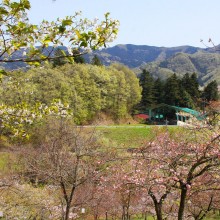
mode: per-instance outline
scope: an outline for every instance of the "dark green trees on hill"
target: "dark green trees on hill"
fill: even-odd
[[[155,90],[153,77],[150,74],[150,73],[145,70],[144,69],[140,77],[140,85],[142,88],[142,97],[140,105],[142,107],[148,106],[149,107],[155,104],[156,102]]]
[[[175,73],[164,81],[161,81],[159,78],[155,80],[150,74],[150,73],[144,70],[140,76],[140,84],[142,88],[142,98],[138,109],[144,110],[157,104],[164,103],[170,105],[172,105],[184,107],[193,108],[197,107],[197,101],[201,96],[207,100],[207,101],[216,100],[218,99],[218,86],[216,81],[209,83],[205,88],[203,94],[199,89],[199,85],[197,76],[195,73],[191,74],[186,73],[183,78],[179,79]]]
[[[165,91],[164,98],[164,103],[172,105],[179,105],[180,103],[181,98],[179,86],[179,81],[176,75],[177,74],[174,74],[166,80],[165,84],[164,93]]]
[[[191,76],[189,73],[186,73],[181,80],[181,84],[183,88],[192,98],[196,99],[200,97],[199,85],[197,76],[194,72]]]
[[[208,101],[214,101],[218,100],[219,96],[218,98],[218,85],[216,81],[215,80],[211,82],[204,88],[203,96],[202,94],[203,98],[204,98]]]

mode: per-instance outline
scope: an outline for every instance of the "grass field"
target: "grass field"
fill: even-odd
[[[97,127],[96,129],[102,133],[103,133],[104,137],[108,138],[109,140],[113,141],[120,146],[125,146],[131,148],[133,148],[138,147],[143,145],[148,141],[152,140],[159,133],[168,130],[169,133],[176,133],[184,129],[176,126],[131,126],[127,125],[129,126],[109,126]]]

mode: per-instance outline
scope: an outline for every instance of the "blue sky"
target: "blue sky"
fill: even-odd
[[[204,47],[200,40],[203,39],[206,43],[210,37],[216,44],[220,44],[220,30],[219,26],[220,18],[220,0],[135,0],[56,0],[55,2],[51,0],[30,0],[32,8],[29,14],[32,22],[37,23],[43,19],[50,20],[72,14],[76,11],[82,11],[84,17],[93,18],[97,17],[102,19],[105,12],[110,12],[112,18],[120,20],[120,28],[117,40],[112,43],[111,46],[118,44],[129,44],[160,46],[172,46],[189,45],[193,46]]]

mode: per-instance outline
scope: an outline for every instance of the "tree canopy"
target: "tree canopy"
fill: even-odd
[[[27,13],[31,6],[29,0],[20,0],[19,2],[8,0],[3,0],[0,4],[0,63],[16,62],[20,61],[35,65],[39,65],[40,62],[50,60],[57,58],[54,52],[55,48],[58,46],[66,45],[68,49],[68,54],[64,53],[58,56],[61,58],[64,57],[68,57],[70,61],[74,61],[73,57],[82,55],[90,50],[94,50],[104,46],[109,42],[113,41],[117,35],[119,22],[110,18],[110,14],[106,13],[103,21],[97,20],[99,19],[90,20],[81,17],[81,12],[77,12],[73,15],[62,18],[58,18],[54,21],[51,22],[44,20],[38,25],[30,23]],[[80,53],[79,54],[73,53],[74,49],[79,49]],[[2,69],[0,73],[4,73]]]

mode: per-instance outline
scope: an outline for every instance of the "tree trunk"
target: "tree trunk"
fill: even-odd
[[[163,220],[162,213],[162,203],[160,202],[158,203],[157,201],[155,204],[154,202],[156,214],[157,216],[157,220]]]
[[[181,188],[181,193],[180,204],[178,214],[178,220],[182,220],[184,219],[184,215],[185,203],[187,193],[187,189],[185,185],[185,183]]]
[[[68,203],[67,203],[65,212],[65,216],[64,220],[69,220],[70,204]]]

